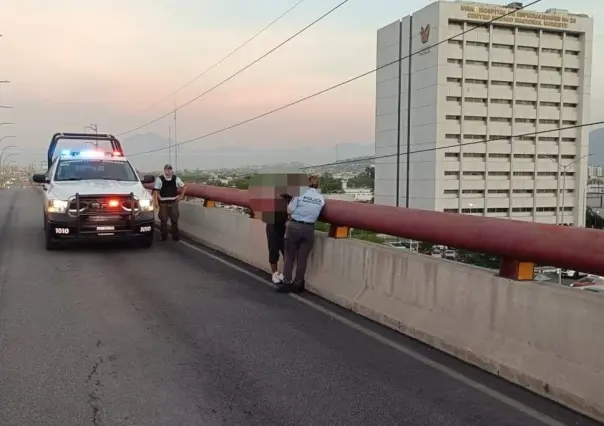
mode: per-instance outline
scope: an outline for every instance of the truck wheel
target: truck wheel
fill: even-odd
[[[58,247],[58,242],[53,238],[52,233],[52,228],[48,226],[46,220],[45,223],[45,246],[46,250],[56,250]]]
[[[151,232],[151,233],[142,237],[141,238],[140,244],[141,248],[151,248],[153,244],[154,238],[153,232]]]

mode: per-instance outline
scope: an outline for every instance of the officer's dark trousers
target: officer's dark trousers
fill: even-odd
[[[305,274],[307,267],[308,258],[314,244],[315,228],[313,224],[307,224],[290,221],[287,225],[285,237],[285,252],[284,269],[283,274],[285,283],[292,283],[299,288],[304,285]],[[296,263],[295,279],[293,276],[292,278],[294,262]]]
[[[167,223],[170,219],[172,235],[172,238],[177,239],[179,238],[179,229],[178,225],[179,213],[179,205],[177,202],[165,201],[160,201],[159,206],[160,232],[162,239],[166,239],[168,234]]]

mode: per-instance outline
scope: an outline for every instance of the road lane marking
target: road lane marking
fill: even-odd
[[[417,352],[391,340],[371,330],[296,294],[288,293],[289,296],[315,310],[320,312],[345,325],[389,347],[466,385],[548,426],[566,426],[553,418],[530,407],[491,388],[467,377],[444,365],[424,356]],[[275,287],[271,282],[236,264],[188,242],[181,241],[180,244],[199,252],[238,271],[259,282],[274,288]]]

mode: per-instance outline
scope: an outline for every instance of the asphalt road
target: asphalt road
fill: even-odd
[[[345,317],[357,324],[495,391],[495,397],[379,341],[294,298],[279,294],[255,279],[181,243],[159,243],[149,250],[116,246],[82,247],[54,252],[44,251],[40,194],[34,189],[0,192],[0,426],[140,425],[145,426],[234,425],[460,425],[541,425],[545,424],[596,425],[580,416],[413,341],[306,294],[306,300]],[[539,416],[529,415],[515,403],[533,409]]]

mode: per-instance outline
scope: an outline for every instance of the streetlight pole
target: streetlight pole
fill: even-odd
[[[10,109],[14,108],[12,106],[8,106],[0,105],[0,108],[6,109]],[[11,82],[8,80],[0,80],[0,84],[8,84]]]
[[[17,136],[9,135],[7,136],[0,137],[0,143],[5,139],[10,138],[14,138]]]
[[[10,164],[15,162],[13,161],[8,161],[10,157],[17,155],[16,153],[9,153],[5,158],[2,164],[1,174],[2,178],[2,185],[4,186],[6,183],[6,167]]]
[[[566,184],[567,170],[572,166],[583,159],[592,155],[588,153],[576,160],[570,163],[563,166],[559,165],[563,170],[563,181],[562,206],[561,221],[561,225],[564,226],[565,201],[566,188]]]

